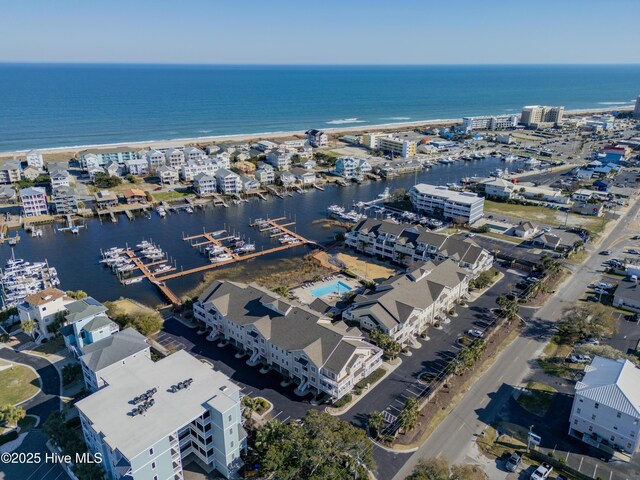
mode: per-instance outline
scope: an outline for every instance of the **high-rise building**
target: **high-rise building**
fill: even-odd
[[[523,107],[521,116],[520,123],[526,126],[537,127],[535,128],[541,127],[557,125],[562,121],[564,110],[564,106],[553,106],[555,107],[535,105],[536,106],[527,106]]]
[[[640,95],[639,95],[636,100],[635,106],[633,114],[634,119],[635,118],[640,118]]]

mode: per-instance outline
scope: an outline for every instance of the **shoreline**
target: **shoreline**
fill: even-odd
[[[84,150],[122,147],[126,146],[134,149],[172,147],[203,143],[243,142],[257,140],[271,140],[304,137],[304,130],[294,130],[290,131],[282,131],[251,133],[244,133],[220,135],[153,140],[148,140],[67,146],[26,149],[0,152],[0,160],[9,159],[18,155],[22,155],[31,150],[36,150],[43,154],[60,154],[69,153],[71,157]],[[452,118],[448,119],[439,119],[393,122],[390,123],[323,128],[322,130],[329,135],[336,135],[384,130],[390,130],[440,125],[446,126],[462,122],[462,118]],[[615,109],[619,111],[632,111],[634,106],[622,106],[618,108],[610,107],[565,110],[566,116],[592,114],[609,112]]]

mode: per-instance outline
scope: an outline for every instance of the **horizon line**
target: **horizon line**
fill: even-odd
[[[186,66],[201,67],[205,66],[212,67],[442,67],[459,67],[472,66],[476,67],[493,66],[515,67],[520,66],[546,66],[550,67],[573,66],[640,66],[640,62],[618,63],[561,63],[557,62],[551,63],[381,63],[377,64],[359,63],[318,63],[314,64],[296,63],[189,63],[177,62],[171,63],[115,61],[111,62],[87,61],[64,61],[60,62],[42,61],[6,61],[0,60],[0,65],[34,66],[38,65],[59,66]]]

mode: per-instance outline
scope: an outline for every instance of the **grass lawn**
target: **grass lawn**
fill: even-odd
[[[14,405],[29,398],[40,390],[40,380],[36,373],[27,367],[20,365],[13,365],[11,368],[0,371],[0,405],[9,404]]]
[[[520,238],[493,232],[486,232],[484,233],[479,233],[478,235],[486,236],[517,245],[521,244],[524,240]]]
[[[46,342],[39,345],[33,349],[33,351],[45,354],[53,354],[59,351],[64,348],[64,340],[62,336],[55,338],[53,338]]]
[[[178,191],[172,190],[174,191],[162,192],[151,192],[151,195],[154,201],[158,201],[159,202],[164,201],[179,200],[193,194],[190,192],[182,191]]]
[[[541,223],[552,225],[558,225],[559,221],[558,213],[562,213],[564,217],[564,212],[560,212],[556,210],[538,206],[529,206],[490,201],[485,199],[484,208],[486,213],[490,213],[498,216],[502,215],[516,217],[526,220]]]
[[[566,358],[574,347],[572,345],[558,344],[555,338],[546,345],[542,356],[537,360],[539,367],[543,369],[546,373],[568,380],[574,380],[574,374],[582,371],[585,366],[578,364],[572,364],[566,361]]]
[[[156,311],[152,309],[139,304],[129,299],[120,299],[112,302],[111,303],[117,311],[123,313],[127,315],[148,314],[154,314]]]
[[[520,450],[526,448],[526,444],[513,436],[508,434],[503,434],[499,435],[495,428],[490,426],[484,430],[484,434],[477,437],[478,446],[484,451],[498,458],[511,454],[514,450]],[[498,427],[502,430],[510,431],[508,429]]]

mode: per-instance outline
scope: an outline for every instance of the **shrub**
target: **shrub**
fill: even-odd
[[[355,387],[357,388],[364,389],[369,384],[373,384],[379,380],[385,375],[386,371],[384,368],[380,367],[363,379],[358,382]]]
[[[351,394],[349,393],[334,402],[333,406],[337,408],[340,408],[346,405],[351,402],[353,398]]]

